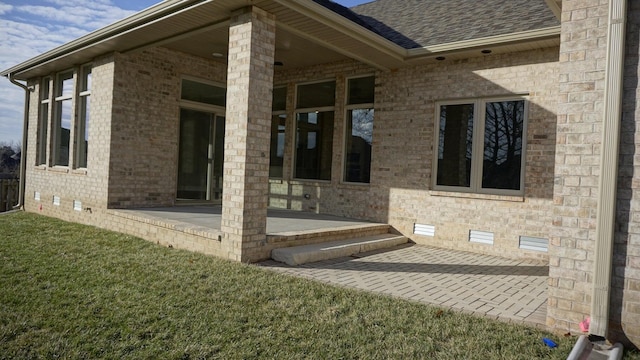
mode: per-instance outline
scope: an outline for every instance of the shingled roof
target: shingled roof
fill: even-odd
[[[368,28],[401,46],[408,49],[417,48],[460,41],[546,28],[560,25],[559,21],[543,0],[480,0],[476,1],[464,0],[379,0],[349,8],[336,9],[335,5],[328,8],[357,23],[365,22]],[[357,14],[359,20],[354,20],[353,14]],[[324,3],[326,0],[315,1]]]

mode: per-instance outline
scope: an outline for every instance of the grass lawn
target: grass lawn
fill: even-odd
[[[14,213],[0,216],[0,359],[60,358],[157,359],[263,359],[503,359],[566,358],[575,341],[574,337],[558,337],[533,328],[498,322],[393,298],[336,287],[280,274],[259,267],[230,262],[199,254],[161,247],[134,237],[27,213]],[[550,337],[560,345],[552,350],[542,343],[542,337]]]

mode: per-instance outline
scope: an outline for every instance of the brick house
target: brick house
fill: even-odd
[[[327,0],[167,1],[1,72],[3,76],[26,82],[24,210],[130,233],[152,240],[172,236],[178,245],[238,261],[267,259],[274,245],[265,242],[266,207],[321,213],[386,223],[416,243],[517,258],[549,262],[548,327],[553,330],[578,332],[578,323],[590,315],[593,333],[639,346],[640,342],[640,179],[636,119],[640,119],[638,75],[640,3],[621,0],[532,0],[440,1],[380,0],[347,9]],[[215,236],[186,232],[181,241],[169,229],[117,215],[117,209],[168,206],[193,203],[222,204],[222,222]]]

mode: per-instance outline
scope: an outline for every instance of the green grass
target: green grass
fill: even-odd
[[[234,263],[199,254],[161,247],[134,237],[27,213],[0,215],[0,359],[62,358],[81,359],[200,359],[415,359],[527,359],[542,358],[565,359],[576,339],[557,337],[536,329],[503,323],[401,300],[332,286],[279,274],[256,266]],[[560,344],[558,348],[550,349],[541,342],[542,337],[550,337]]]

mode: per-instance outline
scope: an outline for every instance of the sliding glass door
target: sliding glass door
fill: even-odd
[[[177,200],[185,200],[205,202],[220,202],[222,193],[223,156],[224,142],[224,117],[211,112],[182,108],[180,115],[180,125],[177,192]]]

